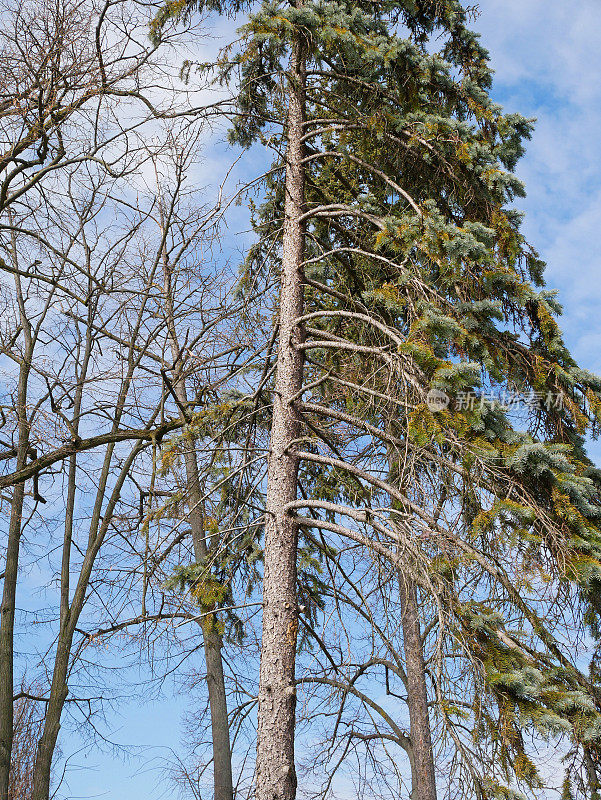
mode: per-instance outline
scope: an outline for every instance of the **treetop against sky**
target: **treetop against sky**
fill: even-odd
[[[596,145],[601,74],[594,58],[601,36],[596,6],[485,1],[468,13],[468,27],[480,32],[495,74],[490,97],[504,108],[505,118],[486,99],[488,78],[470,34],[452,35],[446,56],[458,58],[449,72],[402,41],[404,27],[386,16],[397,4],[204,3],[201,29],[212,28],[211,41],[188,32],[186,52],[173,45],[158,98],[178,83],[172,59],[209,60],[254,13],[246,40],[226,49],[219,69],[246,82],[239,106],[220,120],[216,106],[200,135],[174,102],[166,138],[149,115],[146,141],[129,114],[118,120],[128,143],[103,178],[104,161],[65,164],[60,138],[50,140],[63,207],[32,199],[8,212],[4,249],[16,288],[14,346],[27,348],[27,309],[39,323],[66,320],[71,350],[42,337],[31,379],[14,360],[6,375],[28,380],[43,409],[31,430],[37,448],[70,432],[73,448],[94,433],[86,419],[123,421],[114,443],[101,441],[111,465],[94,510],[96,451],[63,457],[67,516],[46,471],[30,496],[50,543],[54,524],[68,531],[76,494],[76,536],[100,522],[107,530],[79,626],[84,630],[108,604],[113,624],[134,631],[138,614],[161,620],[165,600],[175,626],[166,650],[151,630],[145,644],[163,693],[98,719],[98,732],[135,746],[128,764],[82,740],[75,707],[66,704],[58,758],[84,768],[67,768],[66,796],[160,797],[164,786],[150,766],[177,748],[183,716],[187,731],[179,776],[194,772],[195,728],[187,693],[177,696],[171,675],[162,682],[160,665],[184,659],[199,697],[208,673],[215,775],[230,758],[222,733],[226,698],[214,693],[224,671],[241,710],[259,691],[259,782],[290,799],[295,781],[290,752],[271,762],[264,746],[271,702],[278,743],[293,735],[294,691],[278,678],[292,679],[299,636],[297,758],[300,797],[341,754],[346,738],[330,742],[327,716],[336,713],[368,764],[364,776],[342,772],[333,783],[341,797],[356,797],[354,785],[387,796],[394,782],[422,781],[416,799],[431,800],[426,753],[432,748],[453,789],[510,798],[512,787],[535,793],[539,779],[560,792],[566,747],[544,755],[539,732],[571,732],[586,755],[569,763],[595,793],[596,715],[586,659],[592,640],[582,631],[570,642],[570,624],[583,617],[595,630],[596,482],[580,445],[597,461],[598,445],[580,440],[597,408],[599,360],[599,158]],[[33,239],[14,238],[35,218],[45,225],[40,246],[63,256],[44,290],[68,293],[74,308],[22,292],[20,260],[35,257]],[[35,586],[48,584],[38,596],[52,602],[56,555],[43,556],[27,530],[17,594],[27,621],[36,615]],[[546,410],[474,410],[457,398],[493,392],[526,388],[550,399]],[[84,656],[73,675],[74,687],[98,686],[120,663],[77,630]],[[270,178],[236,205],[212,206],[229,164],[234,163],[223,192],[273,166]],[[407,764],[370,744],[369,708],[376,708]],[[180,102],[224,97],[225,87],[195,91],[207,76],[189,62]],[[95,385],[89,396],[67,389],[70,407],[53,386],[66,385],[70,362]],[[438,151],[423,161],[417,134],[405,144],[403,125],[419,127],[425,117]],[[140,674],[132,635],[118,689],[135,693]],[[263,540],[267,569],[260,687],[258,610]],[[561,333],[553,320],[557,300],[539,289],[539,262],[525,240],[547,261],[546,286],[559,291]],[[52,641],[50,612],[43,633],[21,639],[36,659]],[[233,715],[241,741],[252,743],[255,707]],[[68,630],[69,582],[62,557],[60,631]],[[478,718],[473,765],[459,721]],[[183,2],[157,8],[166,35]],[[250,780],[242,747],[235,741],[231,766]],[[119,116],[96,116],[95,143]],[[424,394],[431,387],[451,400],[433,410]],[[473,72],[460,97],[451,82],[461,69]],[[421,4],[418,30],[443,8]],[[510,175],[534,117],[536,121],[515,172],[527,195]],[[588,790],[576,780],[563,786],[564,799]],[[519,724],[536,728],[534,746],[520,738]],[[403,81],[381,54],[388,48],[390,63],[408,62]],[[114,247],[101,231],[114,215]],[[348,707],[327,706],[330,697],[349,696]],[[295,32],[298,21],[314,33],[303,42]],[[80,258],[89,258],[85,281],[76,277]],[[490,757],[495,768],[480,776],[478,762]],[[399,691],[410,698],[407,712],[393,699]],[[326,608],[339,622],[318,627]],[[55,697],[60,701],[60,668],[55,662]],[[108,69],[90,54],[101,82]],[[225,778],[214,798],[231,797]],[[525,212],[521,240],[514,211]],[[25,444],[21,465],[38,452]],[[280,338],[271,323],[280,308]],[[242,52],[234,73],[226,61]],[[102,337],[99,352],[86,330]],[[528,423],[536,440],[518,432]],[[292,285],[304,269],[305,287]],[[50,363],[64,350],[63,367]],[[139,99],[128,85],[127,104]],[[233,608],[215,616],[215,604]]]

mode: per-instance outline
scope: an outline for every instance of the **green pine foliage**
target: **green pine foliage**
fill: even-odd
[[[601,689],[594,656],[590,675],[585,673],[572,638],[599,637],[598,612],[601,608],[601,475],[586,455],[585,436],[596,434],[601,407],[601,379],[580,368],[567,349],[558,324],[560,305],[544,286],[542,261],[523,236],[514,203],[525,191],[513,172],[533,127],[530,120],[504,112],[490,97],[491,75],[488,54],[468,24],[468,14],[456,0],[401,2],[313,0],[296,4],[267,0],[256,5],[242,29],[238,50],[228,49],[215,67],[218,80],[239,87],[230,139],[244,147],[260,142],[276,151],[262,204],[253,211],[257,241],[244,264],[241,287],[278,276],[281,254],[286,105],[286,64],[291,40],[301,38],[307,61],[306,124],[306,376],[312,408],[299,407],[306,424],[301,473],[302,496],[355,509],[389,509],[377,517],[403,540],[405,569],[413,571],[423,597],[434,596],[445,612],[434,622],[428,645],[437,637],[435,710],[445,747],[456,748],[462,776],[478,799],[535,796],[542,783],[526,733],[568,741],[572,755],[566,762],[565,798],[594,797],[601,756]],[[155,22],[155,36],[167,19],[199,10],[240,11],[244,3],[178,1],[167,4]],[[322,581],[314,539],[307,539],[301,553],[316,598]],[[511,392],[537,401],[507,409],[493,399]],[[486,742],[489,764],[470,762],[470,742]],[[449,406],[435,411],[427,402],[432,388],[448,394]],[[345,513],[322,509],[321,519],[340,522]],[[324,452],[335,464],[314,460]]]

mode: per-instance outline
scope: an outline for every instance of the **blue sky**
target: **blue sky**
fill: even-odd
[[[547,284],[557,290],[565,311],[562,325],[568,344],[582,366],[601,374],[601,151],[600,147],[601,115],[601,14],[598,0],[581,0],[576,5],[560,0],[482,0],[474,27],[481,32],[497,74],[493,96],[509,111],[517,111],[538,119],[531,143],[518,171],[529,195],[517,205],[526,212],[525,233],[548,263]],[[106,731],[112,730],[117,741],[137,743],[140,755],[125,763],[106,754],[80,752],[72,761],[78,768],[70,772],[67,797],[100,797],[110,800],[152,800],[173,795],[159,782],[159,773],[152,768],[155,760],[178,746],[181,734],[180,717],[188,701],[181,696],[154,703],[122,703],[120,714],[108,718]],[[70,736],[62,745],[65,756],[80,744]],[[204,169],[208,177],[216,171],[206,150]],[[601,446],[593,445],[593,451],[601,464]],[[217,164],[223,165],[222,149]]]
[[[601,249],[599,243],[599,230],[601,226],[601,155],[599,151],[599,132],[601,121],[601,62],[598,55],[601,44],[601,19],[598,2],[588,0],[575,4],[546,0],[484,0],[480,4],[481,14],[475,26],[482,34],[496,72],[494,97],[507,109],[537,118],[535,132],[518,170],[528,192],[527,198],[518,204],[526,213],[524,230],[548,264],[547,281],[550,287],[558,289],[565,310],[563,328],[569,344],[583,367],[601,372],[601,316],[599,312],[601,296]]]

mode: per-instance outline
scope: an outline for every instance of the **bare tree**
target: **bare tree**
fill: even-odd
[[[33,793],[33,773],[36,749],[42,731],[43,719],[43,710],[40,702],[36,694],[36,687],[22,683],[14,704],[14,723],[12,757],[9,785],[9,800],[31,800]]]
[[[4,474],[0,479],[10,507],[0,631],[0,665],[3,677],[0,693],[0,796],[6,798],[13,732],[13,690],[15,602],[22,539],[46,501],[38,490],[44,471],[58,471],[66,480],[64,528],[60,574],[60,620],[43,732],[38,745],[34,797],[48,797],[51,764],[68,689],[67,684],[78,621],[87,600],[95,560],[110,527],[135,458],[181,424],[178,419],[165,419],[164,396],[167,391],[161,380],[152,401],[142,410],[137,394],[136,371],[146,358],[143,332],[153,344],[157,331],[147,330],[146,319],[152,319],[154,266],[141,231],[151,212],[136,206],[135,193],[116,201],[135,175],[141,176],[145,161],[164,147],[156,121],[172,115],[175,73],[163,56],[172,38],[164,35],[160,46],[147,40],[147,11],[133,3],[48,3],[35,1],[3,9],[0,130],[2,153],[0,160],[0,233],[4,255],[0,266],[11,278],[3,283],[6,312],[2,346],[4,356],[17,367],[18,376],[10,375],[3,402]],[[78,454],[88,451],[100,460],[86,546],[80,547],[76,535],[82,475],[87,469]],[[136,252],[147,282],[127,272],[127,262]],[[177,116],[192,115],[185,91],[179,91]],[[116,361],[105,360],[103,339],[115,354]],[[73,555],[83,555],[73,582]],[[28,504],[27,481],[33,483],[33,505]],[[107,224],[107,215],[117,213],[117,224]],[[129,302],[139,291],[141,303]]]
[[[177,243],[169,235],[172,219],[188,162],[184,154],[176,165],[173,190],[170,197],[160,196],[159,205],[160,228],[164,242],[162,257],[164,296],[164,310],[171,360],[169,365],[171,369],[173,398],[177,403],[184,431],[191,418],[191,406],[187,382],[187,363],[186,348],[180,340],[183,331],[178,330],[177,307],[181,300],[179,289],[179,263],[195,232],[186,240]],[[216,800],[233,800],[232,765],[227,702],[222,655],[222,638],[218,628],[216,615],[207,614],[201,621],[206,667],[206,677],[211,719],[213,763],[213,795]],[[199,564],[207,564],[211,547],[210,528],[207,523],[205,492],[203,488],[206,484],[199,468],[193,433],[183,453],[186,485],[186,496],[194,557]],[[203,336],[201,332],[195,339],[201,345]],[[207,222],[202,219],[200,228]],[[197,381],[200,376],[195,369]],[[187,340],[189,328],[185,335]]]
[[[74,691],[78,662],[89,661],[96,632],[138,625],[172,619],[172,612],[150,606],[148,541],[139,517],[138,498],[142,492],[154,499],[154,478],[136,481],[138,460],[142,476],[159,469],[161,438],[184,425],[165,365],[170,364],[173,325],[186,324],[181,334],[193,359],[201,347],[209,370],[231,371],[244,345],[228,346],[219,366],[216,339],[209,332],[229,314],[221,299],[205,290],[203,305],[179,296],[168,325],[162,312],[163,294],[156,283],[162,272],[165,237],[182,235],[180,259],[213,234],[204,232],[207,212],[200,210],[184,219],[175,211],[161,234],[157,197],[147,193],[148,206],[112,201],[116,187],[113,177],[99,174],[80,192],[74,175],[56,208],[46,206],[36,216],[41,228],[46,214],[48,238],[44,243],[12,234],[14,265],[19,265],[51,242],[53,252],[88,276],[84,288],[88,301],[79,310],[66,303],[62,285],[81,287],[63,275],[59,287],[15,274],[13,299],[6,285],[7,324],[3,339],[3,353],[19,364],[14,402],[11,375],[4,401],[6,441],[4,491],[11,489],[12,523],[9,554],[5,578],[5,608],[13,610],[13,619],[5,618],[5,675],[10,675],[14,661],[14,598],[18,574],[16,559],[34,524],[48,526],[48,554],[58,547],[61,555],[57,566],[59,623],[46,667],[52,674],[51,684],[43,695],[46,706],[35,769],[34,797],[48,797],[52,761],[67,696],[71,714],[87,706],[89,698]],[[53,506],[63,490],[62,541],[57,543],[55,511],[46,519],[39,505]],[[4,723],[12,731],[13,703],[7,692]],[[118,581],[110,578],[110,553],[121,563]],[[135,535],[124,550],[119,544],[126,524]],[[27,458],[16,461],[19,430]],[[26,488],[29,482],[34,488],[31,506]],[[107,215],[114,220],[111,225],[97,223]],[[171,546],[166,551],[176,558],[179,551]],[[188,264],[188,282],[195,269]],[[188,402],[191,414],[198,400]],[[134,611],[138,599],[143,608]]]

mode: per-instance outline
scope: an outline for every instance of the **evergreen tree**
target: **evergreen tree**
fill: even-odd
[[[279,273],[279,328],[266,499],[263,635],[259,697],[256,798],[291,800],[297,791],[294,764],[295,670],[298,625],[297,570],[298,532],[315,528],[348,537],[390,560],[401,573],[414,800],[434,800],[436,792],[420,615],[430,597],[438,607],[436,669],[430,671],[436,714],[458,755],[472,792],[479,798],[512,797],[542,784],[525,742],[524,730],[568,736],[574,748],[565,781],[565,796],[599,797],[601,701],[595,671],[586,676],[569,641],[571,631],[595,624],[601,568],[600,475],[585,454],[584,435],[595,427],[601,399],[601,381],[578,367],[563,342],[556,318],[561,308],[543,286],[541,261],[520,232],[520,217],[509,204],[524,191],[513,173],[531,124],[517,114],[505,115],[490,99],[491,74],[487,56],[458,2],[334,2],[262,2],[243,28],[239,53],[226,53],[220,65],[221,79],[238,78],[240,89],[232,137],[245,147],[258,140],[284,154],[277,157],[255,225],[259,238],[246,263],[246,278]],[[156,24],[196,8],[237,12],[243,3],[181,3],[168,3]],[[516,393],[530,401],[508,410],[490,396]],[[490,760],[482,766],[472,755],[470,743],[483,741]]]

